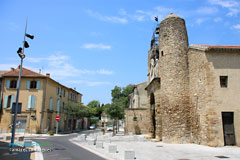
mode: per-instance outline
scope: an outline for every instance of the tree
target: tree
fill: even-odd
[[[115,100],[120,98],[121,96],[122,98],[122,94],[121,91],[122,93],[122,88],[117,86],[116,85],[112,91],[111,90],[112,101],[116,101]]]
[[[94,110],[92,110],[86,106],[85,106],[82,104],[69,103],[67,108],[66,109],[67,114],[71,116],[72,117],[80,119],[81,118],[86,117],[90,117],[94,114],[95,114]]]
[[[109,115],[111,119],[114,119],[116,125],[118,126],[118,120],[123,119],[124,117],[124,109],[128,107],[129,103],[128,96],[133,90],[133,85],[127,85],[127,86],[123,88],[116,86],[114,88],[111,93],[112,97],[112,103],[110,105],[106,105],[106,107],[105,112]]]
[[[91,101],[86,105],[90,108],[91,112],[92,110],[93,116],[99,117],[97,118],[101,119],[101,115],[103,111],[103,108],[101,104],[100,106],[100,102],[97,100],[93,100]]]

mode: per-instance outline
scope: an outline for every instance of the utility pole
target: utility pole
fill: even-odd
[[[21,81],[21,75],[22,71],[23,59],[25,58],[24,49],[24,48],[28,48],[29,46],[26,40],[26,36],[27,37],[31,39],[32,39],[35,37],[26,33],[27,31],[27,21],[26,19],[26,23],[24,35],[23,48],[20,47],[17,52],[20,58],[21,58],[21,62],[19,71],[19,75],[17,85],[16,103],[16,105],[14,109],[15,109],[14,111],[14,115],[12,129],[11,143],[10,148],[10,154],[12,150],[13,149],[11,149],[14,144],[15,137],[16,121],[18,108],[19,96],[20,87]]]

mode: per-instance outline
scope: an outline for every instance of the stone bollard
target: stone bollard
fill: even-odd
[[[87,139],[88,145],[95,145],[96,144],[96,140],[92,139]]]
[[[138,137],[138,141],[140,142],[144,142],[145,141],[144,137]]]
[[[125,150],[124,153],[124,160],[134,160],[135,158],[135,151],[133,150]]]
[[[100,149],[98,148],[102,149],[103,147],[103,142],[96,142],[96,148],[97,148]]]
[[[97,139],[97,141],[99,141],[103,142],[104,141],[104,137],[102,136],[98,136]]]
[[[86,137],[82,135],[80,136],[78,136],[77,139],[79,141],[86,141]]]
[[[117,145],[109,145],[108,148],[109,149],[109,153],[116,153],[117,151]]]

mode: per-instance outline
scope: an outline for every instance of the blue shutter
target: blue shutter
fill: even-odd
[[[40,81],[37,81],[37,89],[40,89]]]
[[[31,94],[28,99],[28,109],[32,108],[31,107],[31,96],[32,98]]]
[[[12,94],[11,99],[10,108],[12,108],[12,106],[15,101],[15,96],[13,95]]]
[[[4,100],[4,108],[7,108],[8,96],[9,95],[5,95]]]
[[[59,99],[57,99],[56,110],[58,113],[59,111]]]
[[[56,93],[58,96],[58,87],[56,87]]]
[[[53,106],[53,98],[50,98],[50,101],[49,110],[52,110]]]
[[[6,87],[9,88],[10,88],[10,80],[7,80]]]
[[[35,104],[36,96],[32,95],[31,102],[31,108],[35,108]]]
[[[27,84],[27,89],[30,89],[30,81],[28,79]]]
[[[59,88],[60,89],[59,92],[60,97],[61,95],[61,88]]]

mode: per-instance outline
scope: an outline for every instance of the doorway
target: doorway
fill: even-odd
[[[151,115],[153,128],[153,136],[155,139],[156,133],[156,121],[155,114],[156,116],[155,109],[155,101],[154,94],[152,93],[150,98],[150,102],[151,108],[150,107],[151,111]]]
[[[16,122],[16,133],[25,133],[27,120],[27,117],[17,117]]]
[[[232,112],[222,112],[222,119],[224,138],[224,144],[225,146],[230,145],[234,145],[236,144],[235,141],[234,123],[234,113]]]

